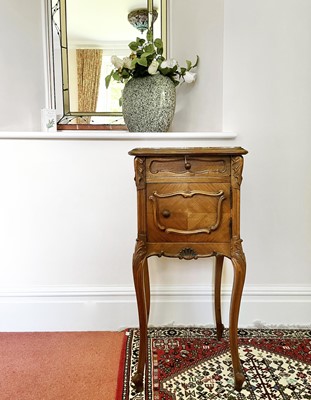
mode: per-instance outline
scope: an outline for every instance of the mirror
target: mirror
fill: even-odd
[[[122,58],[130,54],[129,43],[137,37],[146,37],[148,25],[148,6],[151,13],[153,4],[154,15],[153,26],[154,37],[161,37],[164,43],[164,48],[166,52],[167,40],[167,0],[51,0],[52,40],[52,47],[54,92],[53,101],[58,114],[63,116],[58,120],[62,130],[66,127],[72,129],[73,125],[84,125],[86,129],[95,129],[99,124],[101,130],[107,126],[111,129],[125,129],[121,108],[119,101],[122,92],[123,84],[114,81],[106,90],[105,79],[113,67],[111,63],[111,56],[116,55]]]

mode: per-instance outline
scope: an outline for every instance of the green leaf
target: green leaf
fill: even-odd
[[[154,44],[158,49],[162,49],[163,47],[163,41],[161,39],[157,38],[156,40],[155,38]]]
[[[162,55],[164,50],[162,49],[164,48],[157,48],[157,54]]]
[[[112,76],[114,80],[119,81],[121,81],[121,78],[118,72],[116,72],[118,71],[114,72]]]
[[[187,69],[183,67],[180,68],[181,75],[184,75]]]
[[[172,81],[173,82],[175,87],[179,85],[180,82],[177,80],[172,76],[168,76]]]
[[[150,56],[154,56],[156,54],[153,52],[146,52],[142,54],[141,57],[142,58],[146,58]]]
[[[151,44],[147,45],[146,48],[145,46],[143,50],[145,51],[143,52],[152,53],[153,53],[155,49],[153,45],[154,44]]]
[[[125,69],[123,69],[122,72],[122,78],[126,79],[130,77],[130,76],[129,72]]]
[[[137,63],[142,66],[146,67],[148,66],[147,59],[145,58],[142,58],[138,59]]]
[[[191,67],[192,69],[192,65],[191,61],[187,60],[186,61],[187,67],[187,71],[190,71]]]
[[[136,51],[138,49],[139,45],[138,46],[137,42],[130,42],[128,46],[132,51]]]
[[[108,88],[110,83],[113,72],[113,70],[110,74],[105,77],[105,84],[106,88]]]
[[[165,76],[171,72],[170,68],[161,68],[161,65],[160,68],[159,68],[161,72],[161,74]]]
[[[145,39],[137,37],[136,41],[139,46],[143,46],[145,42]]]
[[[138,58],[137,57],[133,59],[131,63],[131,69],[134,69],[137,62],[138,62]]]

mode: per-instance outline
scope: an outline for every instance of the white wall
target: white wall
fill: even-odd
[[[280,284],[311,283],[311,255],[309,249],[311,237],[311,189],[310,185],[311,159],[308,154],[311,147],[311,29],[308,16],[311,10],[311,2],[307,0],[292,1],[288,0],[260,0],[250,2],[246,0],[227,0],[225,4],[224,106],[224,129],[231,129],[239,133],[239,142],[249,150],[246,163],[245,178],[248,188],[243,195],[243,202],[248,206],[244,209],[243,224],[247,230],[247,241],[245,245],[251,270],[249,277],[252,282]]]
[[[311,281],[310,256],[308,249],[311,235],[310,204],[310,160],[308,150],[310,146],[311,60],[311,27],[307,20],[311,10],[311,3],[307,0],[253,0],[226,0],[224,6],[223,33],[215,36],[215,43],[223,37],[223,58],[218,54],[217,63],[211,60],[214,69],[221,60],[216,76],[214,89],[216,104],[214,121],[210,114],[210,93],[202,82],[211,81],[208,52],[205,48],[205,40],[197,39],[199,27],[202,37],[209,36],[210,26],[201,21],[188,31],[186,59],[194,49],[201,57],[198,83],[184,96],[179,93],[181,107],[190,107],[191,113],[177,113],[174,124],[182,130],[191,131],[191,127],[205,131],[218,127],[220,119],[224,130],[237,131],[238,139],[227,141],[179,140],[154,141],[0,140],[0,263],[1,267],[0,330],[116,329],[137,324],[130,265],[136,233],[136,198],[133,177],[133,159],[126,154],[131,148],[139,146],[225,146],[242,145],[250,151],[245,160],[244,180],[242,187],[242,216],[241,227],[248,264],[248,273],[240,320],[241,326],[252,325],[257,319],[270,324],[310,324]],[[200,260],[190,263],[164,259],[153,259],[150,265],[155,298],[150,322],[154,324],[212,324],[210,279],[212,275],[211,260]],[[29,99],[26,92],[29,86],[37,88],[41,94],[43,80],[41,50],[37,48],[34,73],[26,80],[22,79],[24,71],[5,58],[5,71],[10,76],[12,67],[18,70],[20,99],[10,99],[10,107],[6,106],[7,116],[19,118],[11,122],[4,118],[6,130],[37,130],[35,115],[40,108],[41,96]],[[224,319],[226,323],[232,268],[228,262],[224,279]],[[178,60],[184,56],[175,36],[173,40]],[[12,1],[5,11],[9,16],[16,1]],[[200,113],[191,109],[192,102],[202,109]],[[27,21],[17,29],[30,29]],[[219,16],[218,0],[214,11]],[[34,0],[33,8],[39,4]]]
[[[170,0],[171,8],[170,51],[172,57],[177,59],[181,66],[185,66],[185,60],[191,60],[194,64],[197,54],[200,58],[198,69],[197,81],[195,85],[184,84],[177,88],[177,100],[175,117],[172,126],[172,130],[177,131],[222,131],[223,85],[223,58],[224,44],[223,40],[224,30],[224,0],[198,0],[189,2],[188,0]]]
[[[0,125],[0,131],[7,131],[21,130],[28,131],[40,129],[40,109],[45,107],[44,63],[43,52],[41,4],[41,0],[20,1],[16,0],[1,3],[1,8],[0,21],[1,25],[0,46],[1,57],[0,62],[0,80],[1,84],[0,107],[1,112]]]

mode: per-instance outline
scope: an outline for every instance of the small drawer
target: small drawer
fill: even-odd
[[[231,237],[230,224],[231,219],[230,196],[230,185],[225,183],[213,183],[209,184],[195,183],[183,183],[179,184],[147,184],[147,242],[229,242]]]
[[[208,177],[225,178],[230,176],[230,157],[220,156],[216,157],[208,156],[204,157],[194,156],[186,156],[170,157],[147,158],[146,163],[146,174],[147,182],[161,182],[168,178],[171,178],[180,180],[192,178],[197,178],[203,180]]]

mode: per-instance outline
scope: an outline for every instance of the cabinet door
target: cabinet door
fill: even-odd
[[[226,183],[185,183],[175,184],[171,183],[165,184],[147,184],[147,222],[148,242],[216,242],[220,243],[229,242],[231,234],[230,229],[231,212],[230,205],[230,184]]]

